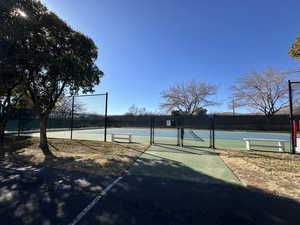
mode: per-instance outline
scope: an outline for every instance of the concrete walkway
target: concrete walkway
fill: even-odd
[[[223,161],[213,150],[202,148],[184,148],[172,145],[165,145],[161,144],[151,146],[139,159],[134,167],[130,170],[130,174],[133,175],[156,176],[180,180],[204,182],[218,182],[218,180],[239,184],[240,182]],[[204,179],[204,175],[215,179]]]

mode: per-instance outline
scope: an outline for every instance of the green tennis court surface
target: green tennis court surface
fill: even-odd
[[[246,145],[242,138],[252,138],[275,139],[281,139],[289,141],[290,137],[288,133],[257,132],[253,131],[252,132],[238,131],[217,131],[215,133],[215,147],[221,149],[229,149],[246,150]],[[148,144],[150,143],[150,129],[144,128],[109,128],[107,140],[110,141],[112,133],[119,134],[133,134],[133,142]],[[187,136],[184,140],[184,145],[189,146],[202,147],[206,148],[210,146],[209,134],[209,130],[188,130],[187,128],[186,132]],[[82,130],[73,130],[73,139],[84,140],[95,140],[104,141],[104,129],[82,129]],[[177,145],[177,129],[155,129],[155,143]],[[64,130],[60,131],[50,130],[47,134],[49,138],[63,138],[70,139],[70,131]],[[278,151],[278,148],[255,147],[255,150],[270,151]],[[28,133],[22,135],[38,137],[40,133]],[[285,143],[285,152],[290,152],[290,143]],[[264,145],[274,145],[274,143],[263,142]]]
[[[204,182],[211,182],[211,180],[206,178],[209,176],[229,182],[239,184],[239,181],[233,173],[229,170],[225,164],[214,151],[203,148],[184,148],[176,146],[163,144],[157,144],[150,147],[150,149],[141,156],[138,160],[135,167],[130,170],[130,174],[134,175],[157,176],[180,180]],[[203,177],[202,174],[208,175]],[[214,180],[215,183],[218,180]]]

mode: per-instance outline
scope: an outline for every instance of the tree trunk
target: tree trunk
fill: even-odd
[[[5,121],[1,121],[0,124],[0,160],[4,158],[5,154],[4,141],[5,125],[6,125]]]
[[[1,148],[4,144],[4,136],[5,128],[5,124],[2,120],[0,123],[0,146]]]
[[[47,130],[48,114],[40,114],[39,118],[40,134],[40,142],[39,146],[41,149],[46,158],[47,159],[54,158],[54,156],[50,150],[49,149],[47,138]]]

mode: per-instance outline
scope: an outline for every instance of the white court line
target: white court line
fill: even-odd
[[[69,225],[75,225],[89,212],[102,197],[115,185],[125,176],[120,176],[115,180],[108,186],[102,191],[100,195],[96,197],[93,201],[82,210]]]

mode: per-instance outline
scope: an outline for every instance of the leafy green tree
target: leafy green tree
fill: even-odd
[[[200,107],[195,110],[195,115],[206,115],[207,113],[207,109],[203,108],[204,107]]]
[[[25,35],[21,36],[21,39],[17,40],[20,44],[19,48],[25,55],[23,61],[19,61],[19,65],[22,69],[24,73],[24,78],[22,83],[26,95],[31,99],[34,109],[39,114],[40,138],[40,147],[46,157],[54,157],[49,149],[47,139],[47,135],[46,131],[48,118],[50,113],[54,108],[60,97],[67,92],[69,94],[75,94],[79,92],[86,93],[94,91],[94,86],[100,83],[100,80],[103,74],[95,64],[98,54],[97,48],[92,40],[83,34],[72,29],[54,13],[48,10],[40,1],[30,0],[9,0],[10,4],[6,7],[7,13],[12,14],[17,11],[24,19],[24,24],[20,28]]]
[[[177,110],[173,110],[171,111],[171,115],[175,116],[186,115],[198,115],[198,116],[202,115],[206,115],[207,113],[207,109],[206,109],[202,107],[198,107],[200,108],[196,108],[192,114],[188,112]]]
[[[21,47],[22,44],[21,41],[26,34],[23,29],[24,25],[24,19],[19,13],[14,6],[13,1],[0,1],[0,22],[1,26],[0,33],[0,146],[3,151],[4,137],[4,133],[8,119],[13,110],[15,110],[17,104],[19,100],[22,96],[22,90],[21,86],[23,75],[24,70],[20,63],[20,62],[24,60],[24,53]]]
[[[296,40],[296,41],[291,47],[289,51],[289,55],[297,59],[300,59],[300,35]]]

